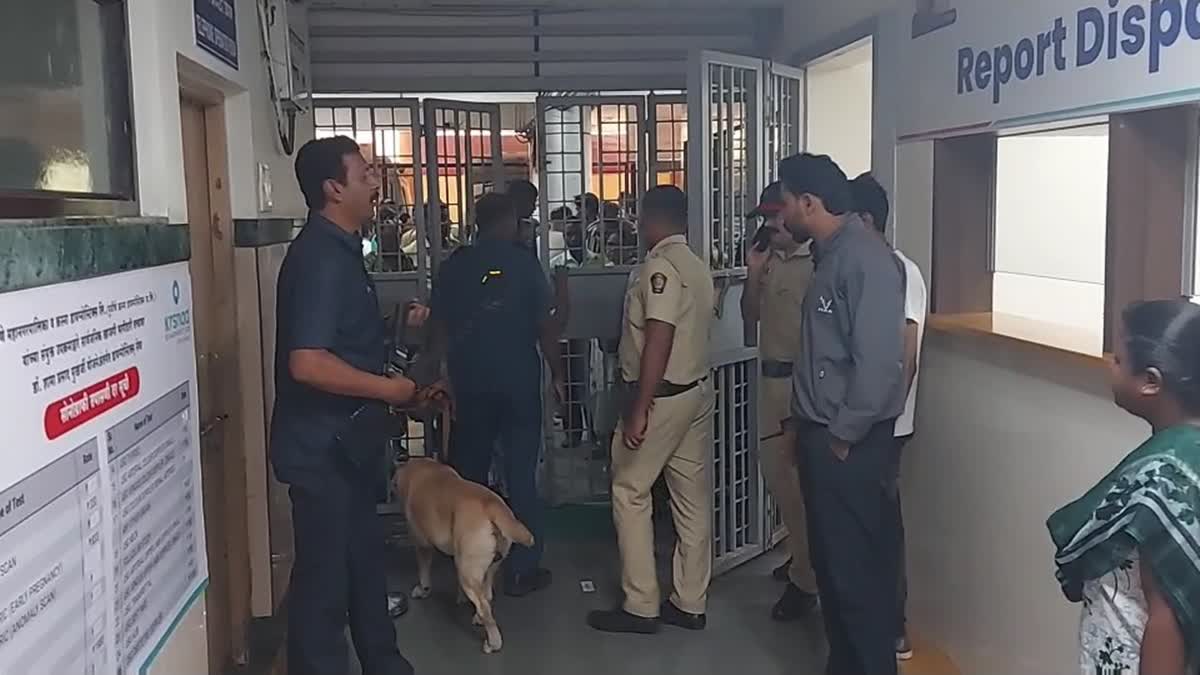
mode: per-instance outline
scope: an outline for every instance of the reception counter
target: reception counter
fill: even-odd
[[[926,336],[920,380],[917,436],[905,451],[902,484],[907,531],[910,584],[910,622],[914,631],[947,652],[963,673],[978,675],[1057,675],[1076,671],[1078,609],[1063,598],[1054,577],[1053,549],[1043,522],[1053,510],[1082,494],[1148,435],[1148,428],[1112,404],[1104,361],[1099,355],[1030,342],[1031,335],[1011,335],[1019,326],[986,316],[931,317]]]

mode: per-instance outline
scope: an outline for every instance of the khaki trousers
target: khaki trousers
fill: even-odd
[[[764,439],[761,443],[760,463],[767,487],[779,510],[788,533],[786,545],[792,560],[789,572],[790,582],[805,592],[816,594],[817,586],[809,550],[807,522],[794,442],[781,434],[781,422],[790,416],[791,379],[760,377],[759,434]]]
[[[677,538],[673,559],[674,590],[670,599],[678,609],[694,614],[704,614],[711,573],[712,555],[711,489],[709,456],[712,450],[714,398],[708,381],[678,396],[655,399],[643,445],[637,451],[626,448],[620,424],[612,441],[613,511],[621,558],[625,611],[636,616],[648,618],[658,617],[662,599],[655,564],[651,490],[658,476],[665,473]]]

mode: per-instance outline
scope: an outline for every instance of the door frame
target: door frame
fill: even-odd
[[[208,226],[212,278],[205,284],[211,295],[205,301],[213,319],[210,326],[197,325],[197,389],[209,387],[210,409],[201,411],[201,464],[206,470],[202,484],[210,578],[206,599],[209,618],[207,635],[210,673],[216,675],[249,661],[248,631],[251,618],[251,581],[245,445],[238,431],[244,423],[240,393],[232,205],[229,193],[230,176],[226,97],[223,91],[180,72],[179,106],[182,138],[185,106],[198,107],[203,114],[209,210],[208,218],[189,213],[187,219],[194,261],[200,234],[191,231],[197,222]],[[185,170],[185,191],[198,188],[188,185]],[[213,613],[224,614],[214,620]]]

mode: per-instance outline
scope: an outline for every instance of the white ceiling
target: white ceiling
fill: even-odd
[[[873,38],[866,38],[836,51],[818,58],[807,66],[810,72],[815,73],[830,72],[868,65],[873,61]]]
[[[602,9],[643,9],[648,8],[671,9],[728,8],[732,3],[728,0],[543,0],[539,1],[523,0],[307,0],[313,7],[343,9],[419,10],[452,11],[456,9]],[[748,9],[755,8],[767,8],[782,9],[783,5],[792,0],[736,0],[737,6]]]
[[[783,0],[655,0],[636,2],[621,0],[553,0],[535,5],[526,0],[310,0],[308,4],[313,91],[320,93],[391,92],[451,93],[455,92],[522,91],[539,92],[682,89],[686,86],[687,56],[698,48],[752,55],[770,55],[781,12],[770,4]]]

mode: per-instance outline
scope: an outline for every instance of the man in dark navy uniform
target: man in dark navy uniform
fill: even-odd
[[[551,581],[550,572],[540,566],[543,548],[542,507],[535,481],[542,439],[542,405],[543,379],[538,345],[555,375],[555,389],[561,391],[559,340],[561,327],[553,309],[551,289],[538,261],[519,242],[518,218],[511,198],[503,194],[487,194],[476,204],[477,238],[473,244],[460,248],[444,263],[433,290],[432,315],[437,344],[444,349],[456,407],[456,422],[451,441],[450,462],[465,479],[487,485],[495,448],[500,450],[505,487],[514,513],[535,535],[535,548],[515,546],[506,563],[506,594],[520,597],[545,588]]]
[[[364,675],[408,675],[414,671],[397,649],[395,631],[388,612],[383,563],[383,534],[374,506],[386,438],[374,431],[386,414],[386,404],[401,405],[413,402],[417,387],[409,379],[385,376],[387,353],[385,329],[373,283],[364,267],[360,229],[371,220],[380,182],[352,139],[339,137],[312,141],[298,151],[295,173],[310,210],[308,221],[290,247],[280,272],[277,292],[276,397],[271,426],[271,459],[278,479],[289,485],[295,540],[295,558],[289,590],[288,662],[291,675],[337,675],[346,673],[349,664],[344,635],[347,624]]]

